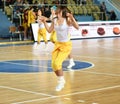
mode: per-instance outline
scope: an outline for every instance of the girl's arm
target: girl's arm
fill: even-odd
[[[79,26],[77,22],[71,13],[67,13],[67,17],[71,20],[69,20],[70,25],[71,25],[77,29],[79,29]]]
[[[47,31],[50,33],[54,30],[54,22],[53,20],[50,26],[49,26],[47,22],[46,23],[47,18],[42,16],[40,19],[44,24]]]

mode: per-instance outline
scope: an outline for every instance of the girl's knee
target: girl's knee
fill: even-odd
[[[62,64],[59,64],[61,63],[54,61],[56,62],[52,63],[52,67],[54,70],[58,70],[62,68]]]

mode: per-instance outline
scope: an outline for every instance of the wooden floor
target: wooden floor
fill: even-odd
[[[17,73],[13,73],[9,72],[5,73],[4,72],[0,72],[0,104],[120,104],[120,37],[116,37],[118,38],[109,38],[93,39],[73,40],[73,49],[72,51],[74,60],[92,63],[94,66],[86,69],[74,71],[64,71],[64,75],[66,80],[65,88],[62,91],[58,92],[55,91],[55,87],[57,83],[56,77],[54,73],[45,71],[46,72]],[[36,44],[26,45],[15,45],[1,46],[0,49],[0,61],[4,63],[5,61],[20,60],[50,60],[51,58],[51,52],[53,48],[53,44],[49,42],[48,52],[44,52],[44,43],[40,43],[42,44],[40,46],[36,46]],[[13,66],[14,68],[14,62],[13,64],[12,62]],[[1,64],[0,68],[0,70],[2,66]],[[47,68],[47,63],[46,66]]]

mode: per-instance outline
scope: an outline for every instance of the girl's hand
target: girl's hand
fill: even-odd
[[[72,13],[65,13],[67,14],[65,15],[71,19],[73,19],[74,18]]]
[[[71,25],[73,26],[77,29],[79,29],[79,26],[77,22],[73,16],[73,14],[72,13],[68,13],[66,14],[68,17]]]
[[[42,16],[38,19],[44,23],[45,22],[49,19],[44,16]]]

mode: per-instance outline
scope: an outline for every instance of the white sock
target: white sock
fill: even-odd
[[[74,61],[72,57],[69,61],[70,63],[74,63]]]
[[[58,85],[57,85],[55,90],[57,91],[61,91],[64,87],[65,82],[64,77],[65,76],[58,76]]]
[[[58,76],[58,82],[65,82],[64,76]]]

